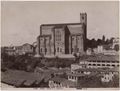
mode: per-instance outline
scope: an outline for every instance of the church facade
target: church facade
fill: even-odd
[[[85,47],[86,36],[87,30],[87,14],[85,13],[80,13],[80,23],[71,23],[55,24],[42,24],[40,27],[40,34],[37,38],[37,52],[38,54],[51,55],[68,54],[79,53],[84,52],[86,48]]]

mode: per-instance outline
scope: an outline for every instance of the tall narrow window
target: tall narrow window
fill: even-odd
[[[47,48],[45,48],[45,52],[47,52]]]
[[[57,52],[59,52],[59,46],[57,49]]]
[[[60,52],[62,52],[62,48],[60,48]]]
[[[73,53],[73,48],[71,50]]]
[[[41,51],[42,53],[42,49],[41,47]]]
[[[79,52],[79,48],[77,48],[77,52]]]

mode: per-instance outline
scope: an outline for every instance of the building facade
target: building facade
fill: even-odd
[[[16,46],[15,49],[17,55],[29,54],[33,54],[34,52],[33,46],[30,44],[26,43],[21,46]]]
[[[52,55],[50,54],[54,55],[65,54],[70,54],[84,52],[86,48],[85,45],[86,36],[87,22],[87,14],[85,13],[81,13],[80,16],[80,21],[82,22],[78,23],[73,23],[57,24],[42,24],[40,27],[40,34],[37,38],[37,44],[38,48],[37,49],[37,54]]]
[[[52,88],[62,89],[69,88],[75,88],[76,87],[76,83],[71,81],[64,78],[59,77],[55,77],[49,80],[49,87]]]
[[[80,64],[81,67],[82,65],[87,67],[88,68],[110,68],[119,67],[119,56],[118,55],[114,56],[116,55],[99,55],[95,56],[92,56],[86,59],[82,60],[81,60],[79,64]]]

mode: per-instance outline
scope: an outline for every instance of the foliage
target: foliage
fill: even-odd
[[[7,55],[6,53],[2,53],[1,56],[2,60],[2,64],[1,68],[4,69],[5,68],[14,69],[21,70],[30,71],[34,71],[34,68],[37,66],[45,66],[39,62],[41,62],[39,58],[35,58],[27,55],[28,54],[23,55],[13,56]]]
[[[91,39],[87,39],[86,42],[86,47],[89,48],[95,48],[99,45],[106,45],[113,44],[113,40],[114,38],[113,37],[109,39],[105,39],[105,36],[103,34],[102,39],[99,39],[95,40],[94,38],[90,40]]]
[[[119,45],[115,45],[114,48],[114,50],[119,51]]]
[[[62,58],[57,58],[59,57],[55,58],[49,58],[43,59],[42,58],[41,63],[48,67],[58,67],[56,68],[63,67],[70,67],[73,62],[74,64],[74,60],[69,59],[67,58],[68,59]]]
[[[104,87],[104,88],[108,87],[106,88],[111,87],[119,87],[119,76],[117,75],[114,76],[112,81],[108,82],[102,82],[100,76],[94,75],[96,76],[87,77],[86,75],[85,77],[78,81],[77,86],[77,87],[81,87],[94,88],[94,87],[97,88]]]

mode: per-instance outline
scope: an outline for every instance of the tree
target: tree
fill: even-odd
[[[113,43],[114,38],[112,36],[110,39],[110,44],[114,44]]]
[[[102,41],[105,41],[105,36],[103,34],[102,39]]]
[[[105,44],[108,45],[109,43],[109,39],[106,39]]]
[[[97,47],[97,44],[95,39],[93,38],[91,41],[91,48],[93,48]]]
[[[102,39],[102,43],[104,46],[105,42],[105,36],[103,34]]]
[[[102,44],[102,40],[101,39],[97,39],[97,45],[101,45]]]
[[[119,51],[119,45],[117,43],[114,47],[114,50]]]

